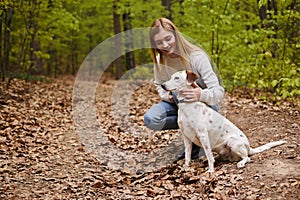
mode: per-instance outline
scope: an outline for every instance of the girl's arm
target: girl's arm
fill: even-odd
[[[192,70],[193,71],[199,75],[200,77],[197,81],[201,88],[199,88],[200,90],[200,98],[199,100],[208,104],[209,105],[213,105],[217,104],[221,102],[224,96],[224,88],[220,86],[219,80],[218,79],[214,71],[213,70],[212,66],[208,57],[204,52],[196,52],[192,53],[190,62]]]

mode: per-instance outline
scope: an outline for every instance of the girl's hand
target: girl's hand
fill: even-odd
[[[200,87],[196,84],[194,84],[194,87],[196,88],[191,89],[187,89],[180,91],[180,96],[184,97],[184,101],[187,102],[196,102],[200,100],[201,92]]]
[[[175,102],[173,96],[171,92],[169,92],[169,96],[168,97],[170,102],[173,103]]]

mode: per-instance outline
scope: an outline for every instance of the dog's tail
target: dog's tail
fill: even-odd
[[[269,149],[273,147],[281,145],[287,143],[286,141],[274,141],[276,142],[271,142],[264,145],[260,146],[256,148],[250,148],[249,156],[250,155],[256,154]]]

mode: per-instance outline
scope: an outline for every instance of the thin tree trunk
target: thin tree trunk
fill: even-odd
[[[50,76],[51,76],[53,72],[54,75],[54,71],[55,67],[57,64],[55,61],[56,54],[56,50],[54,48],[52,44],[49,47],[48,53],[50,56],[49,61],[47,67],[47,75]]]
[[[269,0],[267,3],[267,5],[264,5],[259,8],[259,14],[262,24],[262,28],[264,28],[268,29],[271,27],[275,30],[275,34],[272,34],[267,37],[271,38],[275,38],[276,40],[277,36],[278,28],[277,19],[276,15],[278,14],[278,10],[277,6],[278,2],[274,0]],[[272,56],[273,58],[277,58],[278,57],[277,52],[278,46],[277,42],[273,42],[272,49]],[[275,17],[270,14],[270,19],[272,20],[268,20],[267,23],[264,23],[264,22],[267,18],[267,13],[268,9],[269,11],[273,10],[274,12]],[[258,3],[261,1],[259,0],[256,2]]]
[[[133,44],[133,40],[131,30],[132,29],[131,20],[130,12],[128,12],[123,14],[123,17],[124,31],[127,31],[128,33],[127,35],[126,33],[125,44],[126,52],[125,56],[126,62],[126,69],[129,70],[135,67],[135,64],[134,53],[132,50],[134,46]],[[131,5],[127,5],[128,8]]]
[[[39,10],[40,6],[38,1],[34,0],[33,1],[33,7],[31,15],[31,22],[33,30],[33,33],[31,34],[30,51],[30,59],[31,63],[30,70],[31,71],[35,74],[40,74],[42,71],[42,58],[38,55],[35,53],[41,50],[40,42],[37,38],[37,33],[39,28],[38,25],[37,20],[39,16]]]
[[[179,0],[180,9],[179,13],[181,17],[183,17],[185,13],[184,12],[184,8],[182,4],[184,3],[184,0]]]
[[[213,56],[215,52],[215,31],[213,28],[211,35],[211,55]],[[216,27],[214,26],[215,24],[215,19],[213,15],[212,20],[212,27]],[[210,7],[212,10],[213,8],[213,2],[211,2]]]
[[[142,48],[141,50],[142,52],[142,63],[146,63],[146,50],[147,52],[146,48]],[[146,21],[147,19],[147,9],[143,8],[142,10],[143,16],[143,21]],[[146,42],[145,40],[147,39],[144,37],[141,38],[142,46],[144,47]],[[147,2],[147,0],[143,0],[143,3],[146,4]]]
[[[286,40],[284,40],[282,55],[281,59],[284,60],[285,58],[287,47],[287,45],[293,45],[289,47],[293,48],[292,46],[297,45],[297,41],[299,41],[298,36],[299,38],[300,28],[300,22],[296,17],[292,17],[292,13],[299,11],[299,8],[297,8],[297,3],[299,6],[299,2],[296,1],[298,0],[293,0],[289,6],[289,12],[288,17],[285,24],[284,38],[286,38]],[[299,50],[298,52],[297,50],[292,52],[292,57],[289,59],[294,60],[295,63],[299,63]],[[283,61],[282,64],[283,66]]]
[[[19,52],[18,59],[17,63],[19,68],[22,69],[24,68],[25,59],[26,55],[26,48],[27,38],[29,34],[29,31],[31,27],[31,24],[29,23],[27,23],[25,34],[23,40],[22,38],[22,43],[21,43]]]
[[[113,17],[114,29],[114,33],[115,35],[120,33],[121,31],[120,19],[120,15],[118,14],[118,10],[119,8],[117,4],[119,3],[119,0],[114,0],[113,5]],[[122,58],[121,56],[117,58],[115,62],[116,68],[116,79],[122,78],[121,77],[123,73]],[[121,55],[121,37],[116,37],[115,42],[115,50],[116,55]]]
[[[270,9],[274,10],[274,13],[275,17],[272,16],[273,19],[272,20],[271,26],[273,26],[275,31],[275,33],[272,37],[276,40],[278,36],[278,24],[277,20],[278,10],[278,2],[274,0],[270,0],[272,1],[269,1],[269,9],[272,10]],[[278,56],[278,43],[274,41],[273,44],[272,56],[273,58],[277,58]]]
[[[259,16],[261,21],[265,20],[266,19],[266,15],[267,7],[268,6],[264,5],[260,7],[259,10]],[[259,2],[262,0],[257,0],[257,5],[259,5]]]
[[[3,15],[3,11],[0,16],[0,69],[1,81],[4,81],[5,77],[5,72],[3,62],[4,61],[2,55],[2,41],[3,43],[2,38],[2,27],[3,19],[2,21]]]
[[[173,20],[173,16],[172,13],[173,15],[171,7],[172,5],[172,0],[162,0],[162,4],[168,12],[168,15],[166,16],[168,19]]]
[[[10,36],[11,24],[13,13],[13,8],[11,7],[5,11],[5,19],[4,36],[4,50],[3,65],[3,69],[7,69],[9,64],[10,51],[11,47],[10,42]]]
[[[73,40],[72,44],[72,48],[71,61],[71,71],[72,75],[75,75],[75,69],[76,71],[75,67],[76,68],[78,53],[77,52],[78,48],[77,50],[77,45],[76,41]]]

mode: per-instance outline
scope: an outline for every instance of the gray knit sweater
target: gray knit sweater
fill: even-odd
[[[199,79],[196,81],[201,88],[200,102],[201,101],[210,105],[214,105],[219,103],[222,101],[224,94],[224,88],[220,86],[219,80],[218,79],[207,56],[204,52],[199,51],[193,52],[190,56],[189,64],[190,70],[199,75]],[[175,58],[172,58],[168,56],[164,56],[164,63],[159,65],[159,55],[158,58],[158,64],[154,64],[154,82],[157,86],[157,90],[162,100],[169,102],[168,92],[163,89],[160,85],[171,78],[171,75],[177,71],[186,70],[183,63],[179,57]]]

